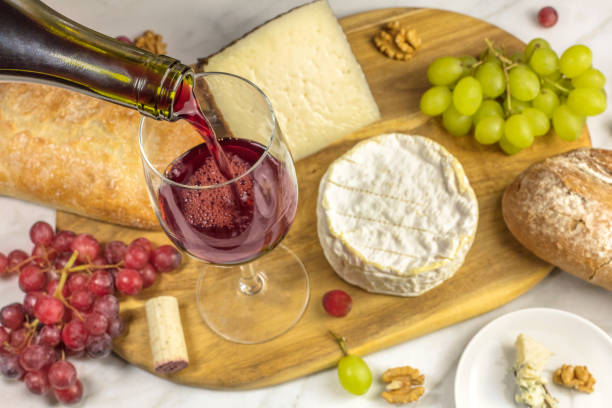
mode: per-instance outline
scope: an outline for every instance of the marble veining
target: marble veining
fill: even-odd
[[[338,384],[335,370],[329,370],[276,386],[253,391],[219,391],[180,386],[149,374],[113,356],[99,361],[77,361],[76,365],[85,388],[86,396],[80,406],[93,407],[228,407],[294,408],[389,407],[379,396],[383,385],[376,380],[366,396],[355,397],[345,392]],[[83,1],[79,0],[46,0],[47,4],[77,21],[107,34],[134,36],[149,28],[154,28],[166,38],[169,53],[187,63],[193,63],[270,18],[304,1],[300,0],[200,0],[196,1],[122,0]],[[588,319],[612,335],[612,320],[608,317],[612,306],[612,294],[560,271],[555,271],[535,288],[515,301],[489,313],[365,357],[376,379],[389,367],[408,364],[418,367],[426,374],[427,394],[414,407],[454,407],[454,378],[458,359],[472,336],[484,325],[495,318],[511,311],[529,307],[550,307],[570,311]],[[612,52],[608,52],[612,29],[612,2],[600,0],[511,1],[463,0],[451,2],[442,0],[329,0],[338,18],[366,10],[386,7],[431,7],[451,10],[481,18],[499,26],[525,41],[540,35],[547,38],[558,52],[577,42],[585,43],[594,50],[594,65],[612,79]],[[0,213],[4,214],[0,227],[0,251],[20,246],[28,250],[27,231],[33,221],[39,219],[54,221],[54,211],[24,204],[13,200],[0,198]],[[28,392],[24,386],[0,380],[2,406],[35,408],[52,406],[49,402]],[[588,121],[594,146],[612,148],[612,109]],[[534,22],[537,9],[547,5],[555,6],[560,15],[558,24],[550,29],[542,29]],[[0,279],[0,301],[3,305],[23,298],[14,279]],[[605,90],[611,95],[609,82]]]

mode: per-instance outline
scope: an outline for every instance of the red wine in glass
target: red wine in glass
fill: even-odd
[[[170,184],[162,184],[159,191],[160,212],[170,236],[174,243],[199,258],[212,263],[225,264],[241,263],[251,260],[280,242],[294,220],[297,204],[297,196],[292,180],[285,167],[271,155],[266,153],[266,147],[256,142],[243,139],[217,139],[200,110],[189,84],[184,83],[176,99],[175,114],[194,125],[206,142],[191,149],[173,161],[166,170],[166,178],[183,185],[194,186],[213,186],[237,178],[227,185],[206,189],[192,189]],[[257,163],[264,153],[264,159]]]

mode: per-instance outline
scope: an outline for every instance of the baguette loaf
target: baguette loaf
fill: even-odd
[[[36,84],[12,83],[0,83],[0,194],[48,205],[59,209],[114,223],[143,228],[160,228],[148,198],[139,151],[138,138],[140,114],[136,111],[59,88]],[[188,123],[173,122],[155,124],[170,135],[180,132],[193,132]],[[163,146],[168,151],[167,164],[179,154],[170,146]]]
[[[502,210],[504,219],[509,229],[520,243],[539,257],[589,282],[612,291],[612,151],[583,148],[549,158],[530,167],[521,174],[507,187],[502,200]]]

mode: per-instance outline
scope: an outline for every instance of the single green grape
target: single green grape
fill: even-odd
[[[427,115],[434,116],[442,114],[452,102],[452,95],[447,86],[434,86],[425,92],[422,96],[420,102],[420,110]]]
[[[506,80],[502,68],[498,65],[493,63],[487,62],[478,67],[475,73],[475,77],[480,83],[482,88],[482,92],[486,97],[495,98],[501,95],[505,91],[506,85]]]
[[[561,104],[553,113],[552,121],[554,129],[557,134],[562,140],[571,141],[577,140],[580,136],[586,119],[582,116],[577,115],[565,104]]]
[[[536,73],[541,76],[551,75],[557,71],[559,66],[559,59],[556,53],[552,49],[540,48],[534,51],[529,61],[529,65],[533,70]]]
[[[567,99],[567,104],[569,108],[579,116],[593,116],[604,112],[607,105],[606,96],[603,90],[591,88],[577,88],[570,92]]]
[[[524,53],[526,60],[529,60],[536,49],[546,48],[547,49],[551,49],[551,47],[549,43],[545,40],[541,38],[535,38],[530,41],[527,45],[524,51]]]
[[[474,136],[477,141],[482,144],[487,145],[494,144],[500,140],[504,133],[504,119],[499,116],[487,116],[482,119],[475,127]]]
[[[522,114],[516,114],[511,116],[506,120],[504,128],[504,136],[509,143],[521,149],[531,146],[534,140],[534,134],[528,118]]]
[[[459,113],[454,106],[454,104],[450,104],[447,110],[443,113],[442,117],[443,123],[444,128],[450,133],[455,136],[462,136],[468,133],[472,125],[472,117]]]
[[[526,108],[522,113],[528,119],[532,129],[534,136],[540,136],[544,135],[549,132],[550,126],[550,121],[545,113],[535,108]]]
[[[488,99],[483,101],[480,107],[477,111],[473,116],[473,122],[476,126],[480,121],[486,117],[491,116],[497,116],[503,118],[504,112],[502,106],[495,100]]]
[[[560,105],[559,98],[555,92],[548,88],[542,88],[539,94],[534,99],[531,103],[533,107],[543,112],[548,118],[552,118],[554,110]]]
[[[359,356],[351,355],[347,355],[339,359],[337,371],[339,380],[343,388],[349,392],[356,395],[362,395],[366,393],[370,387],[372,382],[372,374],[367,364]]]
[[[506,115],[517,114],[515,113],[520,113],[526,108],[531,106],[530,102],[521,101],[511,96],[510,101],[510,107],[508,98],[504,99],[503,106]]]
[[[575,45],[568,48],[561,56],[559,63],[561,73],[570,79],[578,76],[585,72],[587,69],[591,67],[592,59],[592,52],[587,46],[581,45]]]
[[[439,57],[430,64],[427,70],[427,76],[431,84],[436,85],[449,85],[455,82],[460,77],[463,72],[463,67],[460,59],[455,57],[447,57]]]
[[[475,57],[467,55],[465,56],[459,57],[459,58],[461,62],[463,73],[462,71],[461,78],[470,75],[473,65],[477,63],[478,61]]]
[[[522,149],[513,145],[504,137],[502,137],[499,142],[500,147],[505,153],[509,155],[513,155],[519,153]]]
[[[571,84],[576,88],[588,88],[603,89],[606,82],[606,79],[602,72],[594,68],[588,68],[585,72],[571,80]]]
[[[520,65],[510,70],[509,75],[509,79],[510,91],[513,97],[522,101],[530,101],[536,97],[540,90],[540,82],[538,76],[530,69],[524,65]]]
[[[453,104],[459,113],[470,116],[477,111],[481,104],[483,98],[481,84],[473,77],[469,76],[461,79],[459,81],[453,90],[452,95]]]

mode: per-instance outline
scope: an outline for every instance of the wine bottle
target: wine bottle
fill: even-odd
[[[173,107],[177,89],[184,79],[192,74],[191,69],[177,60],[163,55],[156,55],[89,29],[59,14],[38,0],[0,0],[0,81],[16,81],[39,82],[59,86],[132,108],[155,119],[174,120]]]

